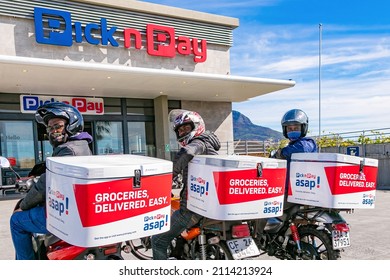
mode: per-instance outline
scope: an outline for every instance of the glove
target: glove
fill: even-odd
[[[35,183],[34,178],[25,178],[23,179],[19,179],[15,184],[16,187],[19,192],[23,193],[28,192]]]
[[[286,159],[282,153],[282,149],[280,147],[279,149],[275,151],[276,150],[271,151],[270,156],[271,158],[282,159]]]
[[[183,180],[182,174],[179,174],[173,178],[172,183],[172,189],[178,189],[182,188],[183,184],[182,180]]]

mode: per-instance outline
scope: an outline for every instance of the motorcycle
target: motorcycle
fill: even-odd
[[[127,245],[120,243],[88,248],[76,246],[68,243],[51,234],[40,234],[34,233],[32,236],[32,240],[35,256],[36,259],[41,260],[123,260],[122,251],[126,253],[130,253],[130,249]],[[28,192],[31,187],[31,180],[37,180],[40,175],[45,171],[45,163],[37,163],[27,176],[29,177],[21,177],[11,166],[7,158],[3,157],[0,157],[0,170],[7,169],[14,173],[16,177],[16,181],[13,187],[21,194]],[[19,205],[23,198],[16,203],[14,210],[18,209]]]
[[[7,158],[0,156],[0,191],[1,191],[3,195],[8,191],[12,191],[13,192],[17,191],[17,187],[16,183],[21,180],[21,176],[14,170],[10,162]],[[5,174],[7,170],[11,172],[14,176],[5,176]]]
[[[62,240],[51,234],[33,234],[33,243],[36,259],[47,260],[123,260],[121,252],[126,249],[122,245],[122,243],[111,244],[103,246],[93,247],[89,248],[79,247],[68,243]]]
[[[258,228],[258,221],[254,220],[248,221],[251,231],[251,235],[259,247],[262,251],[261,255],[266,254],[280,259],[297,260],[336,260],[341,258],[341,252],[347,247],[351,245],[349,233],[350,229],[347,223],[340,213],[344,211],[351,213],[354,209],[331,209],[313,206],[295,204],[284,210],[283,216],[267,219],[263,232],[259,233]],[[274,150],[270,154],[270,158],[278,158],[278,151]]]
[[[254,220],[248,221],[253,238],[263,252],[261,255],[266,254],[280,259],[297,260],[336,260],[341,258],[341,253],[344,248],[351,245],[349,234],[350,229],[347,223],[340,214],[341,211],[353,211],[348,209],[327,209],[319,207],[300,205],[297,204],[292,207],[285,210],[282,216],[268,219],[265,227],[262,233],[258,234],[257,227],[258,223]]]
[[[221,260],[248,259],[259,255],[260,252],[250,234],[249,224],[241,221],[220,221],[203,217],[197,224],[190,228],[185,230],[172,241],[168,249],[168,253],[169,259],[190,260]],[[126,241],[133,255],[141,260],[152,260],[151,236],[139,239]],[[180,200],[176,197],[172,197],[171,202],[171,211],[179,210],[180,205]]]

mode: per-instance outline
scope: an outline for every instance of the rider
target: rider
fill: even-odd
[[[285,189],[285,194],[284,209],[288,208],[292,204],[287,202],[288,191],[289,181],[289,175],[291,159],[293,153],[310,153],[317,152],[317,147],[316,142],[312,138],[306,137],[308,130],[309,121],[308,117],[305,112],[299,109],[293,109],[286,112],[282,118],[281,123],[284,136],[290,140],[287,146],[283,148],[278,150],[275,156],[276,158],[287,159],[287,169]]]
[[[49,141],[53,148],[52,157],[69,156],[83,156],[92,154],[88,144],[92,142],[92,136],[83,131],[84,127],[84,122],[81,113],[74,107],[68,104],[57,102],[53,102],[44,104],[38,108],[35,114],[36,121],[46,126]],[[46,226],[45,206],[46,188],[46,175],[44,172],[35,183],[32,179],[28,180],[31,188],[24,198],[16,208],[10,219],[10,226],[12,239],[16,254],[16,260],[23,260],[34,259],[34,253],[32,243],[32,233],[40,233],[44,234],[48,233]]]
[[[163,260],[167,259],[167,250],[171,241],[187,228],[191,227],[199,221],[201,216],[187,209],[187,188],[188,164],[194,156],[202,154],[217,155],[220,148],[220,142],[217,136],[212,132],[205,130],[205,125],[201,116],[196,112],[179,110],[178,116],[176,109],[169,114],[177,117],[170,118],[174,121],[173,127],[177,140],[181,146],[173,161],[173,180],[182,173],[182,179],[183,187],[180,193],[180,209],[174,212],[171,218],[171,227],[169,231],[152,237],[153,260]]]
[[[283,148],[279,148],[273,158],[286,159],[287,161],[287,169],[285,185],[285,192],[283,206],[284,210],[289,208],[296,204],[287,202],[288,192],[290,167],[291,159],[293,153],[310,153],[317,152],[317,147],[316,143],[312,138],[306,137],[308,130],[309,121],[308,117],[305,112],[299,109],[291,109],[284,114],[281,120],[282,129],[284,137],[288,138],[289,142],[287,146]],[[258,233],[262,233],[267,222],[267,219],[259,219],[257,227],[258,227]]]

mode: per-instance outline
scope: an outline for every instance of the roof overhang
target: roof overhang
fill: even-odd
[[[0,55],[0,92],[6,93],[37,94],[69,96],[117,97],[153,99],[164,94],[171,100],[211,101],[224,102],[242,102],[251,98],[295,86],[295,82],[291,80],[282,80],[211,74],[132,67],[128,66],[87,62],[80,62],[9,56]]]

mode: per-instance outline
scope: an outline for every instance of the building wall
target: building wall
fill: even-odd
[[[225,46],[211,45],[207,45],[207,60],[202,63],[194,63],[193,59],[189,56],[177,56],[173,59],[169,59],[162,57],[157,57],[148,55],[145,49],[141,50],[131,48],[127,49],[123,47],[123,41],[119,47],[105,46],[100,46],[83,43],[74,44],[70,47],[63,47],[51,45],[45,45],[36,43],[34,33],[34,22],[30,20],[0,16],[0,31],[3,37],[7,39],[0,46],[0,53],[3,55],[38,58],[91,63],[98,63],[116,65],[126,65],[130,67],[136,67],[160,69],[206,73],[221,74],[227,74],[230,70],[229,48]]]
[[[182,108],[185,109],[194,111],[199,112],[204,120],[207,130],[213,131],[219,138],[221,142],[222,146],[220,153],[223,154],[233,154],[233,141],[229,140],[233,138],[233,132],[232,125],[233,121],[232,112],[232,107],[231,103],[227,102],[207,102],[201,101],[197,102],[187,101],[182,101]]]
[[[35,1],[12,1],[6,0],[14,6],[11,12],[0,12],[0,33],[8,40],[0,48],[1,54],[27,57],[100,63],[106,63],[116,65],[127,65],[131,67],[138,67],[220,74],[225,74],[230,71],[229,56],[230,40],[223,37],[231,37],[233,27],[227,27],[209,24],[199,27],[198,31],[196,27],[205,23],[180,19],[182,23],[173,17],[149,17],[145,14],[137,13],[119,6],[109,13],[104,13],[105,6],[87,5],[75,6],[79,1],[67,1],[68,3],[57,1],[38,1],[41,3],[34,3]],[[33,17],[33,7],[39,7],[62,10],[68,8],[72,15],[72,22],[77,21],[84,25],[90,23],[100,24],[101,17],[107,19],[107,25],[118,27],[114,37],[118,39],[119,47],[96,45],[85,43],[76,43],[69,47],[62,47],[35,43],[35,31]],[[192,56],[184,56],[178,55],[174,58],[170,59],[148,55],[144,46],[141,50],[132,47],[124,49],[123,34],[123,28],[132,28],[143,32],[147,23],[157,24],[161,22],[165,26],[174,27],[176,35],[180,35],[207,40],[207,60],[201,63],[194,63]],[[121,4],[121,1],[96,1],[114,4]],[[189,11],[182,10],[182,15],[195,16]],[[117,15],[123,17],[123,21],[113,22]],[[51,2],[61,3],[64,8],[53,6]],[[216,35],[217,39],[211,37],[217,32],[221,33]],[[132,18],[137,16],[141,18],[137,20]],[[208,37],[203,39],[200,35]],[[26,7],[26,2],[31,6]],[[142,42],[145,43],[145,35]],[[84,15],[89,12],[88,17]],[[179,29],[184,25],[183,30]]]
[[[199,73],[221,74],[226,75],[230,73],[230,54],[229,50],[232,44],[232,30],[239,25],[237,19],[185,10],[164,6],[158,7],[149,3],[115,0],[83,1],[49,1],[5,0],[0,2],[0,33],[4,39],[0,45],[0,55],[54,60],[117,65],[126,65],[130,67],[136,67]],[[125,27],[133,28],[142,31],[142,27],[147,23],[158,24],[162,22],[167,26],[173,26],[179,35],[202,38],[203,34],[207,40],[207,60],[201,63],[195,63],[192,56],[177,55],[173,58],[150,56],[145,49],[124,48],[124,41],[118,40],[119,47],[94,45],[85,42],[81,43],[75,43],[69,47],[40,44],[36,42],[35,30],[32,9],[37,6],[52,9],[64,10],[65,6],[72,14],[72,21],[76,20],[82,24],[93,23],[99,24],[100,19],[107,16],[108,21],[117,20],[113,25],[118,25],[118,32]],[[223,143],[233,143],[233,128],[231,111],[232,107],[230,102],[213,102],[197,101],[194,95],[194,101],[182,101],[182,108],[199,112],[205,120],[207,128],[215,132]],[[160,157],[167,153],[164,151],[167,135],[156,135],[156,142]],[[165,99],[157,98],[155,102],[159,107],[155,113],[157,119],[161,114],[165,114],[160,102]],[[121,22],[115,16],[123,13],[125,16]],[[28,92],[12,92],[16,94],[28,94]],[[230,147],[224,145],[225,152],[229,151]],[[50,92],[41,92],[45,95],[50,95]],[[74,94],[83,96],[82,92]],[[106,15],[104,9],[108,9]],[[123,97],[131,98],[131,95]],[[117,96],[114,92],[113,96]]]

